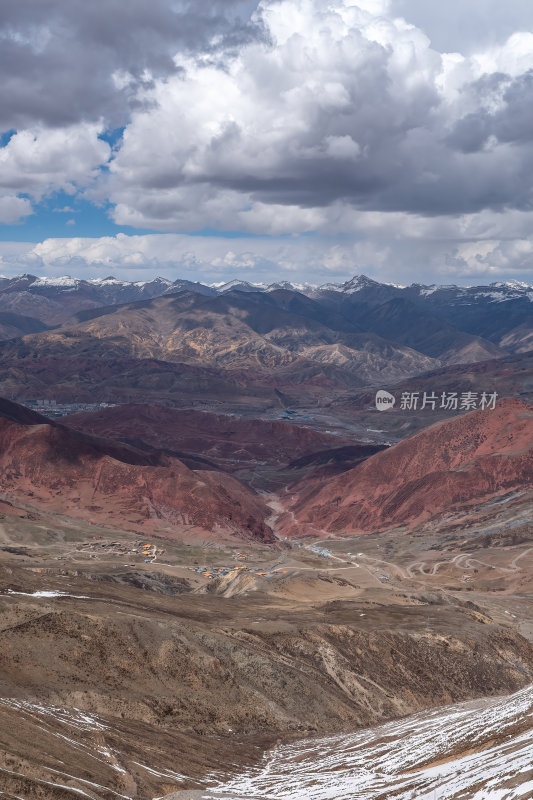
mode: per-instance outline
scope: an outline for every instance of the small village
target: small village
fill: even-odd
[[[98,411],[107,408],[114,407],[116,404],[104,402],[98,403],[84,403],[78,402],[60,403],[55,400],[47,399],[37,399],[35,400],[27,400],[23,401],[24,405],[32,410],[36,411],[44,416],[51,418],[57,418],[76,413]]]
[[[237,563],[232,566],[215,567],[211,568],[205,567],[193,567],[196,573],[208,578],[214,579],[228,575],[242,572],[251,574],[269,579],[274,577],[272,572],[266,571],[251,567],[243,563]],[[233,559],[237,562],[242,562],[246,560],[247,556],[243,553],[233,553]],[[289,572],[289,570],[281,570],[275,569],[283,574]],[[280,557],[276,562],[277,565],[281,564],[282,559]]]
[[[117,557],[122,557],[130,555],[139,556],[143,559],[144,563],[152,563],[156,559],[158,552],[156,545],[151,543],[140,544],[134,541],[128,542],[111,541],[96,539],[91,542],[82,544],[79,548],[78,552],[88,554],[90,559],[95,559],[103,555],[113,555]],[[121,566],[134,566],[134,564],[117,564],[112,566],[117,569]]]

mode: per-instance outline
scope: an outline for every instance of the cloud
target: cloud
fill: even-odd
[[[371,211],[433,216],[477,213],[485,209],[527,208],[532,198],[533,148],[530,135],[533,86],[533,34],[521,33],[470,57],[442,54],[432,49],[424,33],[403,19],[390,15],[390,3],[337,0],[326,5],[320,0],[263,0],[255,16],[270,42],[249,41],[222,64],[176,55],[181,72],[156,81],[142,93],[140,108],[133,112],[103,190],[115,205],[114,222],[165,231],[213,229],[275,234],[293,231],[350,232],[357,227],[357,213]]]
[[[485,150],[492,152],[498,144],[512,144],[521,146],[520,154],[530,157],[530,153],[522,149],[531,147],[533,124],[533,108],[531,104],[533,93],[533,68],[528,68],[526,71],[514,77],[504,73],[496,73],[484,76],[469,87],[471,93],[477,95],[474,99],[475,110],[468,113],[458,120],[448,137],[448,141],[451,145],[464,153],[473,153]],[[533,34],[528,35],[530,46],[533,50]]]
[[[111,274],[129,280],[140,280],[156,276],[213,282],[239,278],[245,280],[271,282],[281,280],[318,283],[346,280],[355,274],[364,273],[378,279],[402,283],[484,283],[514,277],[533,282],[533,240],[524,236],[509,240],[489,238],[466,241],[432,238],[430,234],[445,234],[447,230],[436,223],[432,231],[407,230],[405,236],[398,236],[403,220],[397,217],[395,230],[386,239],[379,220],[373,221],[375,235],[371,238],[343,238],[312,236],[278,238],[260,237],[230,239],[216,236],[190,236],[179,234],[123,235],[94,238],[70,238],[48,239],[40,243],[16,247],[0,243],[0,271],[4,274],[72,275],[101,277]],[[533,215],[525,215],[529,218],[515,221],[514,233],[532,224]],[[498,229],[494,223],[484,227],[487,237]],[[472,231],[477,223],[472,220]]]
[[[226,0],[211,0],[208,4],[179,0],[65,0],[2,0],[0,11],[0,129],[21,128],[35,125],[70,126],[83,121],[95,122],[104,118],[109,127],[116,127],[127,121],[131,109],[139,106],[137,92],[157,77],[163,78],[177,71],[173,58],[177,50],[216,56],[261,35],[260,29],[249,20],[249,3]],[[118,88],[114,76],[123,75],[122,85]]]
[[[62,264],[150,271],[171,269],[225,277],[235,270],[293,274],[330,272],[337,277],[361,270],[393,277],[422,275],[424,269],[465,281],[471,276],[528,272],[533,262],[529,249],[533,178],[533,60],[532,5],[519,0],[507,8],[489,0],[466,4],[451,0],[445,10],[420,0],[217,0],[207,4],[181,0],[68,0],[4,0],[0,8],[0,126],[11,132],[0,147],[0,222],[13,223],[27,218],[42,199],[56,192],[76,193],[108,207],[116,225],[161,232],[161,237],[48,240],[29,253],[28,266],[59,270]],[[220,237],[180,237],[178,233],[208,230],[257,235],[238,244]],[[455,34],[445,14],[472,21]],[[491,36],[479,21],[486,14],[491,18]],[[176,235],[174,256],[166,234]]]
[[[28,199],[19,197],[13,194],[0,194],[0,223],[7,224],[14,224],[20,222],[33,213],[31,204]]]
[[[41,199],[44,195],[61,190],[72,195],[78,186],[86,188],[98,173],[101,167],[110,158],[111,148],[107,143],[98,138],[103,126],[97,124],[79,125],[56,129],[40,128],[26,129],[14,134],[6,145],[0,149],[0,189],[7,189],[17,192],[29,194],[36,199]]]
[[[467,53],[477,52],[504,41],[517,31],[530,31],[533,27],[533,7],[530,0],[513,0],[504,4],[499,0],[448,0],[444,3],[428,2],[428,0],[391,0],[390,14],[406,17],[414,24],[424,30],[429,37],[434,48],[444,52],[460,51]]]
[[[447,263],[449,274],[462,274],[466,273],[472,276],[503,275],[507,273],[522,274],[531,280],[533,276],[532,264],[533,260],[533,242],[530,238],[511,241],[488,240],[483,242],[471,242],[458,245],[448,258]]]

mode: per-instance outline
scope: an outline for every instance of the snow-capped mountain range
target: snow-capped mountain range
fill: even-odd
[[[407,286],[379,282],[364,275],[355,276],[342,284],[328,283],[319,286],[285,281],[268,284],[236,280],[208,285],[184,279],[171,280],[161,277],[146,281],[128,282],[109,275],[103,278],[43,277],[26,274],[13,277],[0,277],[0,340],[10,339],[64,323],[79,312],[89,312],[98,308],[150,301],[158,297],[190,292],[205,299],[232,296],[256,309],[259,299],[299,317],[312,318],[337,330],[365,331],[412,348],[432,357],[458,358],[462,361],[474,361],[533,349],[533,285],[519,281],[496,282],[486,286],[445,286],[414,284]]]
[[[123,293],[157,296],[184,290],[191,290],[206,294],[221,294],[231,291],[249,292],[283,290],[295,291],[307,294],[321,294],[334,293],[347,295],[384,288],[396,295],[406,294],[427,297],[438,294],[454,295],[458,297],[483,297],[499,302],[512,299],[526,298],[533,302],[533,284],[514,280],[474,286],[412,284],[408,286],[394,283],[380,282],[363,275],[357,275],[343,283],[326,283],[322,285],[284,281],[267,284],[263,282],[255,283],[238,279],[208,284],[182,279],[172,280],[162,277],[156,277],[150,280],[129,282],[112,276],[85,279],[68,276],[50,277],[25,274],[11,277],[0,276],[0,293],[18,291],[29,291],[33,293],[81,291],[85,289],[100,291],[104,294]]]

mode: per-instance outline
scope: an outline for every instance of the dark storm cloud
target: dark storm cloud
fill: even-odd
[[[450,145],[465,153],[472,153],[480,151],[489,146],[490,142],[511,143],[531,145],[533,138],[533,70],[529,70],[513,79],[507,75],[500,74],[492,77],[491,86],[494,94],[501,95],[501,101],[497,110],[491,111],[485,105],[492,98],[486,91],[488,80],[480,81],[480,94],[483,105],[475,112],[469,113],[457,121],[448,139]],[[478,83],[469,88],[471,93],[476,93]]]
[[[131,106],[138,107],[137,92],[146,82],[145,71],[156,77],[168,76],[177,70],[172,58],[178,52],[214,53],[237,47],[261,35],[260,29],[249,21],[250,3],[233,0],[212,0],[208,3],[164,0],[17,0],[3,0],[0,4],[0,129],[17,128],[42,123],[51,126],[62,126],[103,117],[111,128],[125,123]],[[113,75],[116,71],[130,76],[118,89],[114,82]]]

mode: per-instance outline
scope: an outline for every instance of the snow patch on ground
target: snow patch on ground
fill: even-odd
[[[470,800],[529,800],[533,795],[533,685],[509,697],[470,702],[427,712],[358,733],[303,741],[275,748],[260,768],[205,791],[204,797],[273,800],[384,800],[393,796],[397,800],[450,800],[461,797]]]
[[[27,593],[25,592],[19,592],[12,590],[7,590],[7,595],[14,595],[30,597],[48,598],[63,597],[68,597],[78,599],[91,599],[87,596],[72,595],[66,592],[58,591],[39,591]]]

